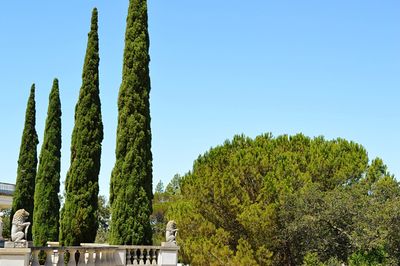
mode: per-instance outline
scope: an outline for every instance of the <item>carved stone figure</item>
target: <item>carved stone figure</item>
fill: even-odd
[[[176,244],[176,234],[178,230],[176,226],[176,222],[173,220],[172,220],[167,223],[166,232],[166,241],[167,243],[171,243]]]
[[[29,213],[24,209],[18,209],[20,210],[16,211],[13,217],[12,223],[11,234],[11,240],[14,242],[26,242],[26,240],[25,240],[30,224],[30,222],[26,222],[26,220],[29,215]]]

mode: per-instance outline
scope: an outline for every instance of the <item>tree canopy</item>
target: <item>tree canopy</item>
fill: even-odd
[[[181,196],[169,207],[167,215],[169,219],[174,219],[179,227],[178,242],[181,247],[181,253],[183,261],[196,265],[302,265],[303,261],[312,259],[314,255],[323,263],[334,261],[350,262],[359,257],[373,257],[380,263],[400,263],[399,242],[400,223],[398,211],[400,207],[400,188],[398,182],[388,172],[382,160],[378,158],[370,163],[365,149],[359,144],[342,139],[326,140],[322,137],[310,138],[300,134],[292,136],[283,135],[276,138],[269,134],[264,134],[253,139],[243,136],[235,136],[232,141],[227,141],[222,145],[211,149],[194,162],[193,170],[181,179]]]

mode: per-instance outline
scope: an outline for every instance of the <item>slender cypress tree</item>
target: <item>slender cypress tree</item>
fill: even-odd
[[[96,7],[92,12],[91,29],[88,35],[88,42],[83,69],[82,80],[82,84],[78,101],[75,110],[75,124],[72,135],[71,154],[71,164],[66,179],[66,200],[61,214],[60,233],[60,241],[62,245],[78,245],[83,242],[94,242],[98,225],[96,214],[98,207],[98,194],[99,188],[98,181],[98,177],[100,169],[101,145],[103,138],[103,127],[101,115],[101,106],[99,94],[99,71],[98,73],[99,62],[98,25],[97,26],[98,16]]]
[[[30,91],[30,95],[28,100],[25,118],[25,123],[21,143],[18,164],[16,185],[15,192],[13,196],[13,200],[11,216],[19,209],[24,209],[30,213],[27,221],[32,222],[32,218],[34,206],[34,198],[35,182],[37,167],[37,150],[38,138],[35,127],[36,121],[35,94],[35,85],[33,84]],[[31,231],[29,229],[27,239],[31,241]]]
[[[116,162],[112,173],[110,185],[110,198],[112,217],[109,240],[113,244],[151,244],[152,234],[149,217],[152,212],[151,202],[153,197],[152,190],[152,163],[150,117],[149,97],[150,89],[149,64],[149,44],[147,6],[147,0],[130,0],[126,27],[122,82],[119,93],[118,106],[118,119],[116,153]]]
[[[60,171],[61,149],[61,105],[60,101],[58,80],[54,79],[52,88],[49,97],[49,103],[45,128],[44,135],[44,140],[41,149],[39,164],[36,179],[34,199],[34,204],[33,227],[32,227],[34,246],[45,246],[47,241],[57,241],[59,234],[59,212],[60,204],[58,195],[60,184]]]

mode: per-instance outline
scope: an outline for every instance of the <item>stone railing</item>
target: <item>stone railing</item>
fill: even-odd
[[[68,265],[113,265],[117,265],[113,262],[115,261],[114,256],[117,250],[117,247],[35,247],[31,249],[31,266],[46,265],[57,265],[61,266]]]
[[[160,248],[162,247],[152,246],[121,246],[120,248],[119,246],[120,253],[122,257],[121,260],[125,259],[126,265],[158,265],[158,257],[160,254]],[[123,256],[124,252],[120,252],[125,250],[125,257]]]
[[[179,247],[171,245],[161,246],[101,246],[87,245],[89,246],[69,247],[35,247],[31,248],[31,257],[30,261],[32,266],[45,265],[57,266],[72,265],[89,265],[93,266],[102,265],[112,266],[133,265],[151,265],[168,266],[177,265],[177,255]]]

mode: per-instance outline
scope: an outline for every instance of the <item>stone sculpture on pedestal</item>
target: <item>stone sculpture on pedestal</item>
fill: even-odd
[[[27,247],[27,242],[26,238],[29,226],[30,226],[30,222],[26,222],[27,217],[28,219],[29,213],[24,209],[19,209],[14,215],[12,221],[11,234],[11,238],[12,242],[6,242],[6,247]]]
[[[176,224],[177,223],[173,220],[172,220],[167,223],[165,236],[166,238],[166,242],[162,242],[160,251],[158,254],[158,260],[157,258],[158,265],[177,265],[178,259],[178,253],[179,247],[177,246],[176,239],[176,235],[178,230]]]
[[[173,220],[172,220],[167,223],[166,232],[166,242],[171,244],[175,244],[176,246],[176,234],[178,230],[176,226],[176,222]]]

